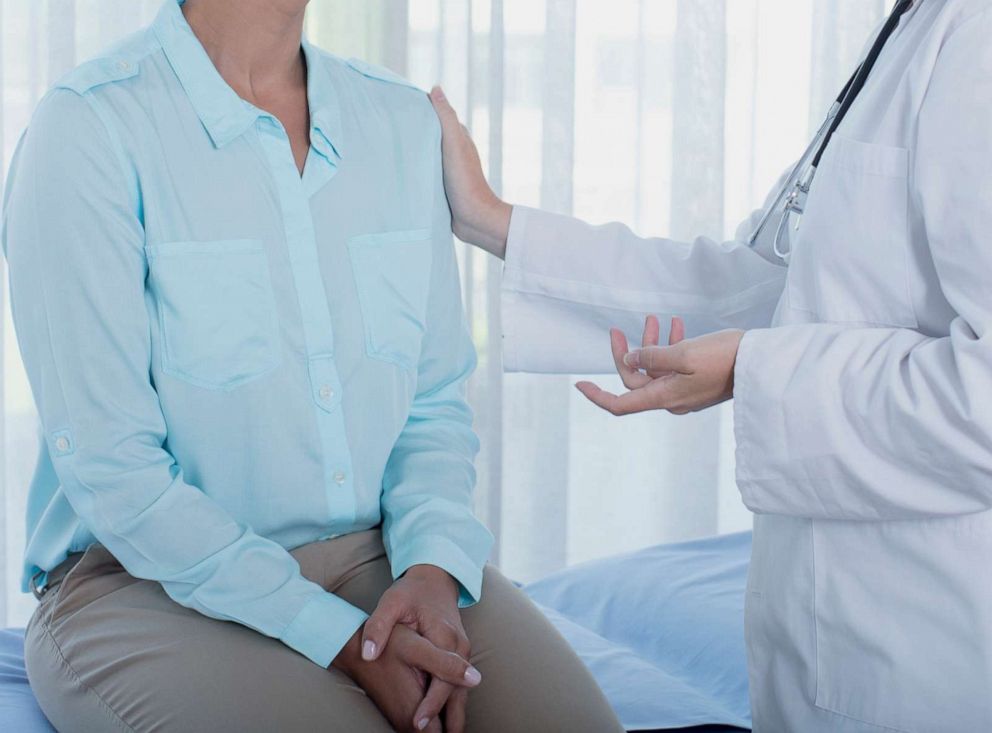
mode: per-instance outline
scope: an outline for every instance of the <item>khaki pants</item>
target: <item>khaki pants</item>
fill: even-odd
[[[131,577],[105,548],[95,544],[45,593],[26,630],[26,662],[31,685],[45,714],[62,733],[101,733],[109,731],[288,733],[311,731],[375,733],[392,730],[371,701],[344,673],[322,669],[280,642],[235,623],[211,619],[171,601],[159,583]],[[464,624],[473,645],[472,663],[483,673],[483,683],[469,694],[468,731],[606,733],[622,730],[600,690],[580,660],[528,599],[493,568],[486,568],[482,602],[462,612]],[[293,551],[304,576],[370,613],[392,580],[378,529],[305,545]]]

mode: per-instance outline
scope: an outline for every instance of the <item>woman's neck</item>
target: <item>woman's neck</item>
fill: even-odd
[[[246,99],[264,99],[289,85],[305,85],[306,70],[301,51],[301,44],[306,0],[187,0],[181,8],[187,21],[221,75],[232,88]]]

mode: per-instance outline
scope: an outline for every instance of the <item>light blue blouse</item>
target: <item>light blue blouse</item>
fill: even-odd
[[[185,21],[178,0],[167,0],[152,26],[71,73],[44,97],[17,149],[4,202],[4,235],[16,332],[45,434],[31,491],[24,582],[98,540],[135,576],[159,581],[174,600],[214,618],[234,620],[279,640],[326,667],[367,615],[303,577],[287,549],[381,524],[394,577],[417,563],[440,565],[461,583],[463,606],[478,600],[492,537],[472,513],[473,460],[478,448],[463,390],[476,361],[463,313],[440,167],[440,129],[426,95],[383,70],[329,56],[305,42],[312,145],[301,178],[280,121],[243,100],[224,82]]]

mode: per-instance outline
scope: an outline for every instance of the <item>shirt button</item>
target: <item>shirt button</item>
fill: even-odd
[[[55,445],[58,451],[63,452],[67,451],[70,446],[68,439],[63,436],[61,436],[55,440]]]
[[[320,398],[326,401],[330,399],[334,396],[334,392],[330,386],[325,384],[319,388],[319,394]]]
[[[343,471],[339,471],[334,474],[333,478],[335,482],[339,485],[343,485],[346,480],[346,475]]]
[[[125,72],[129,71],[131,67],[130,63],[124,60],[120,60],[116,63],[116,67],[120,72]]]

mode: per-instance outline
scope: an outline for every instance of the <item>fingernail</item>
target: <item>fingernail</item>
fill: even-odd
[[[429,723],[429,719],[425,717],[421,719],[417,722],[417,726],[418,730],[425,730]]]
[[[371,661],[375,658],[376,652],[376,646],[375,642],[369,640],[364,642],[362,652],[363,661]]]
[[[481,673],[473,666],[469,666],[464,674],[464,678],[470,685],[475,686],[481,683],[482,679]]]
[[[631,352],[624,355],[623,361],[626,366],[635,367],[639,366],[639,352]]]
[[[442,87],[438,86],[436,89],[436,95],[438,99],[443,101],[446,100],[446,96]]]

